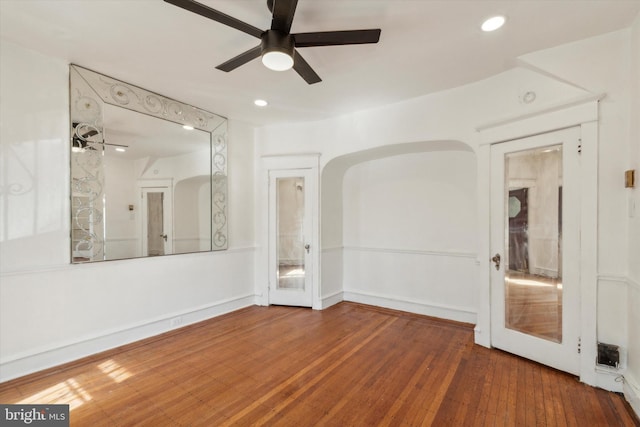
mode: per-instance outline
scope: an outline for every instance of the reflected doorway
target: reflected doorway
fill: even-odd
[[[158,256],[172,254],[173,250],[172,192],[170,184],[166,186],[150,187],[141,187],[141,256]]]

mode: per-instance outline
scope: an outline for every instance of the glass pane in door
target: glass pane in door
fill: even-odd
[[[558,145],[505,154],[505,256],[505,327],[554,342],[562,343],[562,297],[563,293],[562,274],[562,147]]]
[[[289,177],[285,178],[277,178],[276,183],[277,248],[277,289],[291,289],[304,290],[305,284],[305,255],[304,220],[305,194],[303,177]]]

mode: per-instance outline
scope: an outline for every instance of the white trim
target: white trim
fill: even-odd
[[[594,371],[597,357],[597,311],[598,269],[598,175],[599,126],[597,121],[581,124],[581,159],[580,192],[581,198],[580,217],[580,304],[581,318],[580,322],[581,352],[580,380],[590,385],[596,385],[598,374]],[[598,103],[594,101],[594,108],[597,119]]]
[[[626,284],[631,280],[627,278],[628,277],[611,274],[600,274],[597,276],[598,280],[598,281],[617,282]]]
[[[306,153],[292,153],[274,154],[270,154],[262,155],[261,158],[266,160],[274,158],[277,159],[283,158],[300,157],[312,157],[319,158],[322,154],[318,152],[308,152]]]
[[[598,100],[604,96],[598,95],[576,102],[565,104],[563,108],[559,106],[550,110],[546,110],[525,116],[521,116],[502,121],[496,124],[487,125],[476,128],[479,132],[479,146],[528,137],[581,125],[592,122],[598,122]]]
[[[279,170],[314,169],[319,169],[319,163],[320,153],[307,153],[303,154],[271,155],[260,156],[264,167],[267,172],[268,177],[268,171]]]
[[[604,92],[599,94],[591,94],[584,96],[578,97],[568,101],[564,101],[561,103],[557,103],[540,110],[514,116],[511,116],[496,120],[477,126],[475,131],[482,132],[491,129],[512,124],[513,123],[518,122],[539,116],[565,110],[572,107],[577,106],[604,99],[606,95]]]
[[[596,368],[594,370],[594,381],[588,385],[590,385],[609,391],[617,393],[621,393],[623,386],[620,380],[622,368],[618,369],[601,366],[596,364]]]
[[[623,375],[624,380],[622,388],[623,393],[626,399],[638,417],[640,418],[640,385],[636,382],[634,378],[628,375]]]
[[[344,299],[343,291],[338,291],[331,294],[327,295],[321,297],[321,306],[318,308],[321,310],[325,309],[338,303],[343,301]]]
[[[163,257],[133,257],[129,258],[83,263],[57,265],[34,267],[27,269],[23,269],[0,272],[0,278],[32,274],[48,273],[52,272],[73,270],[74,269],[82,269],[101,268],[106,265],[112,265],[115,263],[136,261],[143,262],[156,262]],[[167,255],[168,257],[181,256],[179,257],[192,256],[220,256],[237,253],[248,252],[254,252],[257,247],[240,247],[234,248],[207,251],[193,252],[182,254],[175,254]]]
[[[46,346],[22,353],[3,358],[0,362],[0,382],[6,381],[111,349],[130,343],[161,334],[184,326],[213,318],[255,304],[255,295],[251,294],[228,299],[186,310],[175,312],[132,324],[123,328],[112,329],[96,334],[87,335],[82,338]],[[179,325],[173,326],[170,321],[180,316],[181,320]]]
[[[447,251],[431,250],[418,250],[408,249],[390,248],[346,246],[342,249],[346,251],[379,252],[380,253],[409,254],[430,256],[451,257],[468,258],[477,259],[477,253]]]
[[[308,184],[308,196],[312,198],[311,253],[307,258],[311,260],[312,288],[312,309],[318,309],[322,306],[320,273],[321,269],[320,230],[320,157],[321,153],[293,153],[281,155],[265,155],[261,156],[257,165],[259,169],[255,176],[257,193],[256,212],[263,212],[263,215],[258,215],[256,219],[256,236],[258,243],[255,257],[254,280],[256,292],[257,304],[265,306],[269,305],[270,259],[273,255],[271,246],[269,217],[270,207],[270,180],[271,172],[278,171],[311,170],[314,182]]]
[[[468,323],[475,324],[477,317],[477,311],[473,308],[445,305],[432,302],[409,298],[401,298],[393,296],[374,293],[353,289],[343,291],[344,301],[348,301],[382,307],[435,317]]]

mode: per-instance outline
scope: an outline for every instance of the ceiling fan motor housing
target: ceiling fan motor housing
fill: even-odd
[[[262,34],[261,41],[261,48],[262,54],[275,51],[284,53],[293,58],[295,45],[294,39],[291,34],[286,34],[276,30],[267,30]]]

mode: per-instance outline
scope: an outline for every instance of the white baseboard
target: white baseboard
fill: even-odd
[[[56,366],[140,340],[164,333],[184,326],[202,321],[246,307],[255,305],[256,301],[255,296],[251,294],[180,312],[175,312],[165,316],[147,321],[117,330],[101,332],[101,334],[89,337],[85,337],[74,342],[60,344],[53,348],[38,349],[28,354],[22,354],[0,361],[0,383]]]
[[[338,291],[329,295],[323,296],[321,299],[321,306],[318,308],[321,310],[325,309],[338,303],[343,301],[344,299],[343,293],[342,291]]]
[[[355,290],[343,291],[343,297],[344,301],[348,301],[371,305],[435,317],[445,319],[474,324],[477,322],[477,312],[469,308],[449,306],[428,302],[395,297],[386,295],[379,295]]]
[[[625,376],[625,380],[623,384],[623,393],[626,399],[638,417],[640,418],[640,385],[632,378],[628,376]]]

